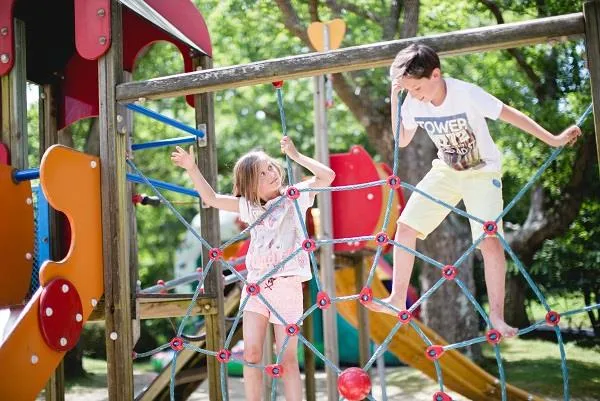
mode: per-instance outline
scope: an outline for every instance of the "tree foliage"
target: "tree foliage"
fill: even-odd
[[[581,11],[581,3],[575,0],[476,1],[408,0],[403,2],[372,0],[357,2],[338,0],[313,1],[283,0],[195,0],[207,21],[214,49],[214,65],[218,67],[312,52],[304,32],[310,21],[343,18],[348,27],[341,47],[364,44],[416,35],[420,36]],[[599,182],[592,122],[589,118],[583,126],[585,135],[575,147],[566,149],[526,196],[506,217],[507,237],[516,253],[525,263],[546,292],[582,291],[587,303],[597,302],[598,288],[594,273],[598,271]],[[578,39],[513,49],[445,58],[442,65],[445,74],[477,84],[507,103],[525,112],[551,131],[558,132],[573,122],[591,100],[584,41]],[[344,152],[353,144],[362,144],[378,160],[391,161],[391,137],[388,72],[385,67],[334,75],[335,105],[328,113],[330,152]],[[278,156],[281,125],[274,91],[270,84],[221,91],[214,94],[220,192],[230,192],[233,163],[246,151],[258,147]],[[172,276],[174,252],[184,233],[183,228],[167,209],[138,206],[139,277],[144,287]],[[489,129],[504,155],[504,202],[512,198],[550,154],[550,149],[539,141],[502,123],[492,122]],[[313,79],[300,79],[284,83],[284,100],[289,132],[302,152],[313,154]],[[137,64],[133,79],[140,80],[178,73],[183,70],[182,58],[173,45],[157,42],[149,47]],[[445,262],[466,249],[469,235],[464,221],[452,218],[438,229],[438,236],[421,247]],[[143,172],[153,178],[187,186],[191,183],[169,160],[170,149],[137,151],[133,160]],[[429,139],[422,135],[402,151],[400,176],[413,184],[424,174],[434,153]],[[181,132],[136,115],[133,143],[182,136]],[[145,106],[193,125],[194,113],[181,97],[147,102]],[[93,123],[83,120],[66,131],[73,146],[82,150],[89,147]],[[192,199],[169,193],[168,199],[189,203],[176,205],[188,222],[199,210]],[[511,291],[516,301],[506,312],[525,311],[523,294],[529,294],[518,279]],[[150,189],[139,185],[136,191],[150,193]],[[31,115],[30,127],[35,127],[37,115]],[[428,313],[435,320],[437,306]],[[445,252],[442,243],[453,249]]]
[[[411,2],[404,2],[397,11],[388,2],[368,1],[355,5],[341,1],[304,2],[268,1],[229,0],[196,2],[207,21],[213,42],[215,66],[235,65],[312,51],[299,29],[315,19],[343,18],[348,27],[342,47],[400,38],[410,22],[401,19]],[[446,74],[478,84],[505,102],[527,113],[551,131],[558,132],[573,122],[590,101],[588,73],[585,67],[585,47],[582,40],[575,40],[443,59],[443,69]],[[526,265],[533,263],[535,254],[542,246],[544,257],[535,257],[534,275],[552,292],[558,282],[543,283],[547,268],[537,261],[550,259],[559,261],[563,255],[554,247],[544,244],[547,238],[555,238],[554,243],[569,229],[582,204],[597,205],[598,180],[593,153],[592,123],[589,119],[584,125],[585,136],[575,148],[566,149],[536,186],[506,217],[508,238]],[[389,160],[389,81],[385,67],[335,76],[336,102],[328,117],[331,152],[344,151],[352,144],[361,144],[382,160]],[[258,146],[276,155],[281,128],[274,92],[270,84],[215,92],[216,127],[219,157],[219,191],[230,191],[232,166],[241,154]],[[420,1],[417,35],[426,35],[462,29],[580,11],[578,1],[539,1],[511,2],[484,0],[477,2]],[[172,251],[180,237],[176,236],[178,223],[162,209],[138,208],[140,243],[140,277],[145,285],[169,276],[172,269]],[[549,155],[550,149],[538,140],[502,123],[492,122],[491,132],[504,153],[504,196],[506,201],[512,198]],[[284,100],[289,132],[302,151],[311,154],[314,149],[312,79],[300,79],[284,83]],[[138,63],[134,79],[143,79],[175,73],[182,69],[182,60],[172,46],[160,43],[154,45]],[[170,165],[166,149],[136,154],[136,163],[152,177],[186,185],[190,185],[179,171]],[[136,116],[135,142],[181,135],[175,131]],[[193,112],[180,98],[152,102],[148,106],[192,124]],[[402,175],[414,184],[421,168],[416,165],[403,165]],[[412,145],[423,159],[429,159],[427,144]],[[190,205],[181,207],[185,217],[191,217],[196,209]],[[295,26],[287,23],[290,7],[296,14]],[[406,149],[401,156],[404,160],[414,160]],[[585,255],[572,254],[574,258],[587,259]],[[169,195],[173,200],[183,200],[179,196]]]

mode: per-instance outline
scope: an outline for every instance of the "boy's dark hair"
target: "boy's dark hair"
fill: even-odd
[[[435,68],[440,68],[440,59],[436,52],[429,46],[421,44],[412,44],[403,49],[398,53],[393,62],[390,69],[390,76],[392,80],[403,77],[409,77],[418,79],[425,78],[429,78]]]

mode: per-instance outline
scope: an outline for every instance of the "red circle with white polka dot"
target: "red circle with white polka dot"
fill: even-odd
[[[69,280],[58,278],[53,280],[44,288],[40,297],[39,310],[40,327],[41,333],[48,346],[55,351],[63,352],[72,349],[78,342],[83,326],[83,310],[80,297],[75,287]]]

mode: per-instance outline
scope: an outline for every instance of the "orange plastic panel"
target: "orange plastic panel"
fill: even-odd
[[[345,22],[341,19],[335,19],[326,23],[318,22],[314,22],[310,24],[307,31],[310,42],[317,51],[322,52],[327,46],[327,50],[333,50],[339,48],[343,39],[346,29]],[[329,43],[326,44],[324,34],[326,24],[328,29]]]
[[[0,165],[0,191],[2,202],[0,209],[0,277],[4,278],[0,282],[0,308],[22,303],[30,287],[33,262],[34,246],[34,225],[32,195],[30,183],[26,182],[15,184],[12,179],[12,167],[7,165]]]
[[[64,260],[58,262],[50,261],[43,265],[40,275],[41,287],[24,309],[10,334],[0,346],[0,362],[10,365],[10,369],[3,369],[3,373],[0,377],[0,393],[3,399],[14,401],[35,399],[62,358],[65,353],[52,350],[46,344],[39,329],[39,299],[44,286],[54,278],[61,277],[70,281],[76,288],[79,293],[83,309],[83,323],[87,320],[93,308],[92,303],[100,298],[103,292],[102,243],[102,227],[100,201],[100,168],[98,159],[60,145],[56,145],[48,149],[41,163],[41,184],[49,202],[54,208],[61,211],[67,216],[72,228],[72,237],[70,249]]]

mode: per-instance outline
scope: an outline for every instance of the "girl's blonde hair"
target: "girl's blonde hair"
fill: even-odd
[[[276,169],[281,178],[282,182],[285,178],[285,171],[277,161],[262,151],[251,151],[240,158],[236,163],[234,167],[234,178],[233,195],[238,197],[242,196],[247,199],[250,203],[259,206],[261,205],[261,200],[258,193],[259,173],[260,163],[266,161]]]

